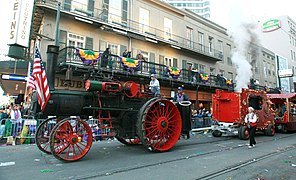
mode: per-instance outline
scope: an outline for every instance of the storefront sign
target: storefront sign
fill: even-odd
[[[293,70],[291,69],[283,69],[285,70],[280,70],[279,69],[278,74],[280,78],[287,77],[292,77],[293,75]]]
[[[27,77],[25,76],[16,75],[8,74],[2,74],[1,78],[4,80],[8,80],[19,81],[26,81]]]
[[[34,0],[15,0],[11,2],[13,3],[12,10],[11,19],[9,24],[10,26],[8,44],[15,44],[19,45],[23,47],[28,47],[29,43],[30,30],[32,17],[33,13]]]
[[[271,19],[273,20],[266,21],[266,22],[262,24],[262,31],[264,32],[268,32],[276,30],[280,28],[281,27],[280,20],[276,19]]]

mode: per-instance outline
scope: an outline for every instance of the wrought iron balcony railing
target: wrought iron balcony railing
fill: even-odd
[[[79,67],[83,69],[87,69],[92,68],[98,69],[106,71],[110,73],[115,73],[128,74],[146,77],[148,78],[151,74],[156,74],[158,79],[166,80],[175,81],[188,84],[192,84],[192,86],[210,86],[220,88],[233,90],[233,82],[227,85],[227,81],[225,78],[214,75],[208,74],[202,74],[208,78],[203,79],[201,75],[198,71],[190,71],[186,69],[182,69],[181,73],[177,79],[172,78],[167,70],[168,66],[161,64],[146,61],[142,61],[139,69],[134,71],[130,71],[125,68],[122,63],[119,56],[112,55],[112,61],[113,62],[109,61],[106,67],[102,67],[102,64],[100,60],[94,65],[85,65],[80,58],[75,52],[76,47],[66,47],[60,51],[57,66],[60,67],[68,67],[69,65],[75,67]]]

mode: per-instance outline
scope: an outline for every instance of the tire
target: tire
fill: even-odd
[[[249,139],[249,132],[247,127],[245,126],[240,126],[238,131],[239,137],[239,139],[244,140],[245,140]]]
[[[40,150],[44,152],[44,153],[51,154],[50,146],[49,142],[50,136],[50,134],[56,123],[56,119],[55,117],[53,118],[49,118],[43,121],[38,127],[37,132],[36,130],[35,140],[36,144],[39,149]]]
[[[181,134],[182,125],[182,121],[180,113],[177,107],[170,101],[166,99],[154,98],[145,103],[141,108],[138,115],[137,132],[138,130],[137,136],[138,135],[142,143],[148,150],[158,152],[162,152],[170,150],[174,146],[178,140]]]
[[[264,133],[268,136],[274,136],[275,132],[275,126],[271,124],[270,124],[266,127],[268,128],[264,131],[267,133]]]
[[[214,137],[221,137],[222,136],[222,132],[218,130],[214,130],[212,134]]]

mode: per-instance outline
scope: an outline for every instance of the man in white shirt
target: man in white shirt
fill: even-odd
[[[248,113],[245,118],[245,122],[248,126],[249,134],[250,141],[249,148],[251,148],[255,147],[256,143],[255,139],[255,135],[257,123],[257,117],[255,113],[254,112],[254,108],[252,107],[248,107]]]
[[[151,74],[151,80],[149,85],[149,89],[153,92],[155,97],[160,96],[160,84],[158,80],[156,79],[155,74]]]

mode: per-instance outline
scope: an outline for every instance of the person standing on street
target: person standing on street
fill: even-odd
[[[248,147],[251,148],[255,147],[256,143],[255,138],[255,134],[257,123],[257,117],[255,113],[254,112],[254,108],[252,107],[248,107],[248,113],[245,118],[245,123],[247,124],[249,132],[250,143]]]

